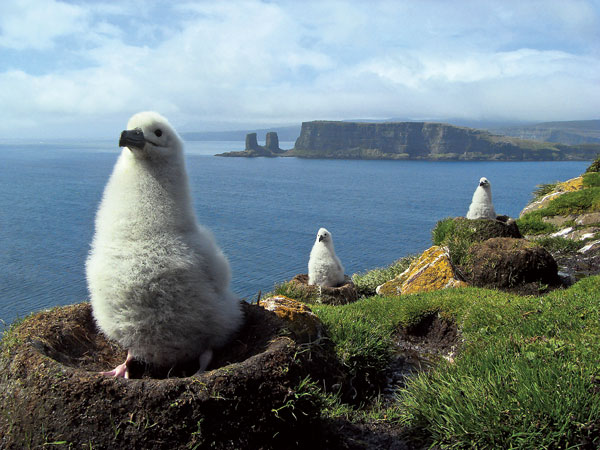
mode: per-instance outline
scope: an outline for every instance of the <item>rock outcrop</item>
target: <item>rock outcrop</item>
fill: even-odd
[[[276,132],[269,132],[266,134],[265,149],[268,151],[274,153],[280,153],[284,151],[279,147],[279,141],[278,136]]]
[[[157,379],[149,368],[137,367],[137,378],[128,380],[102,376],[97,372],[113,366],[125,357],[125,350],[107,340],[96,330],[88,303],[58,308],[36,314],[6,332],[0,350],[0,449],[41,448],[48,443],[66,442],[74,448],[87,447],[96,449],[127,448],[177,449],[200,448],[264,448],[265,442],[272,442],[274,448],[288,448],[304,440],[308,449],[315,434],[311,424],[319,415],[320,403],[306,382],[308,376],[326,385],[339,384],[342,371],[329,340],[320,338],[325,333],[319,321],[306,306],[289,299],[276,298],[265,301],[265,308],[255,305],[243,304],[245,323],[233,342],[217,352],[207,371],[196,376],[184,376],[180,368]]]
[[[494,135],[486,131],[454,126],[440,123],[416,122],[399,122],[377,123],[326,121],[303,122],[300,136],[296,141],[294,148],[284,155],[312,158],[396,159],[469,160],[511,160],[515,161],[538,160],[546,160],[593,159],[600,149],[600,145],[570,146],[521,140],[504,136]]]
[[[268,132],[266,135],[266,139],[265,146],[259,146],[256,133],[247,133],[245,141],[245,151],[240,151],[228,152],[215,155],[215,156],[234,157],[273,157],[282,155],[285,152],[279,146],[279,140],[276,132]]]
[[[378,295],[390,295],[395,296],[414,293],[425,292],[454,287],[463,287],[467,285],[464,281],[458,279],[450,261],[447,251],[444,247],[434,246],[424,252],[421,256],[411,263],[410,267],[404,272],[395,278],[378,287],[376,291]]]
[[[257,134],[255,133],[249,133],[246,135],[245,144],[245,149],[246,151],[253,150],[259,150],[260,148],[257,141]]]
[[[286,321],[288,327],[298,338],[303,343],[317,341],[323,337],[325,333],[321,322],[315,314],[304,304],[288,297],[278,295],[264,299],[260,301],[260,306],[266,310],[274,312],[277,316]]]

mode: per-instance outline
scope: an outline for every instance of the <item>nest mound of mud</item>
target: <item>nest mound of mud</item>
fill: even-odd
[[[560,285],[557,263],[548,251],[541,247],[522,239],[504,238],[493,238],[484,242],[473,245],[469,250],[469,264],[468,271],[470,275],[469,282],[476,286],[507,290],[523,294],[535,294],[540,292],[541,287],[545,286],[556,287]]]
[[[341,305],[355,302],[358,298],[358,294],[352,279],[346,275],[344,283],[340,286],[334,287],[322,287],[308,284],[308,274],[298,274],[289,282],[297,289],[302,292],[302,298],[308,299],[312,298],[316,298],[318,303],[334,305]]]
[[[186,377],[186,372],[194,373],[196,367],[185,367],[168,374],[154,374],[151,368],[140,366],[132,371],[137,378],[128,380],[101,376],[98,371],[110,369],[124,360],[126,351],[108,340],[96,329],[89,304],[83,303],[36,314],[6,332],[0,348],[0,448],[37,448],[52,442],[66,442],[76,447],[83,445],[96,449],[132,448],[175,449],[204,448],[284,448],[315,435],[298,431],[311,425],[313,419],[318,417],[320,404],[304,382],[308,375],[327,384],[338,383],[340,371],[327,340],[305,332],[301,339],[288,327],[284,316],[255,305],[242,304],[246,322],[233,341],[215,354],[215,359],[204,374]]]

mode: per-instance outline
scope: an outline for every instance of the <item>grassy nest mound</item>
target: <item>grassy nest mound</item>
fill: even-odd
[[[318,303],[334,305],[340,305],[355,302],[358,298],[358,293],[352,280],[349,276],[345,276],[344,284],[336,287],[322,287],[308,284],[308,274],[297,274],[289,283],[292,291],[297,291],[298,298],[309,303]],[[293,299],[295,297],[291,295]]]
[[[469,249],[469,255],[467,267],[469,282],[477,286],[510,290],[523,294],[535,294],[557,286],[561,283],[558,273],[558,266],[551,254],[545,249],[523,239],[503,238],[493,238],[486,241],[472,245]]]
[[[245,324],[231,343],[216,353],[210,368],[200,376],[183,376],[194,368],[179,368],[171,374],[153,374],[151,368],[138,366],[134,371],[136,379],[116,379],[100,375],[97,371],[109,369],[124,360],[126,351],[108,340],[96,329],[89,304],[84,303],[35,314],[6,331],[0,350],[0,448],[37,448],[54,443],[98,449],[131,448],[173,449],[204,448],[265,448],[265,442],[277,449],[298,443],[298,439],[308,439],[316,434],[298,432],[319,416],[320,404],[308,374],[328,384],[336,382],[335,358],[326,338],[311,343],[297,338],[280,316],[259,306],[244,304]]]

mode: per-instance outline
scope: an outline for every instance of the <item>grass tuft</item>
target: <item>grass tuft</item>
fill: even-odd
[[[533,198],[530,203],[539,200],[545,196],[549,194],[554,191],[557,187],[561,183],[557,181],[557,182],[545,184],[541,184],[537,185],[535,190],[533,192]]]
[[[523,235],[530,235],[547,234],[552,233],[558,230],[556,226],[550,223],[546,223],[541,219],[545,216],[543,210],[536,210],[526,214],[523,216],[517,219],[517,225]]]
[[[579,249],[584,245],[584,241],[577,241],[558,236],[559,237],[555,237],[545,236],[533,240],[533,242],[542,247],[543,247],[551,253],[564,253],[577,251]]]
[[[589,173],[600,172],[600,154],[599,154],[591,165],[586,169],[586,173]]]
[[[411,262],[416,258],[416,255],[409,255],[398,260],[389,266],[384,268],[379,268],[368,271],[364,273],[356,273],[351,276],[360,297],[365,297],[375,295],[375,291],[378,286],[394,278],[403,272],[409,267]]]
[[[299,284],[290,282],[283,282],[275,286],[274,291],[263,295],[262,297],[265,298],[276,295],[281,295],[306,303],[315,303],[319,302],[319,291],[316,287],[315,289],[303,288]]]
[[[600,187],[594,187],[586,189],[565,193],[555,199],[545,208],[538,210],[545,216],[549,216],[575,214],[600,210]]]
[[[600,173],[598,172],[592,172],[584,174],[583,179],[583,184],[584,188],[596,187],[600,187]]]

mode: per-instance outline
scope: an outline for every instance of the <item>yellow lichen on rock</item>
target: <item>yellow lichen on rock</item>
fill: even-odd
[[[424,252],[419,258],[414,261],[407,270],[392,280],[385,283],[377,288],[377,293],[381,295],[399,295],[432,291],[452,287],[457,287],[468,286],[465,282],[457,279],[445,247],[437,246],[433,246]]]
[[[304,304],[298,301],[282,295],[276,295],[260,301],[260,306],[269,311],[271,311],[286,322],[288,328],[300,339],[305,342],[314,341],[320,338],[322,334],[322,326],[321,322],[311,309]]]
[[[558,190],[564,192],[569,192],[581,190],[583,187],[583,176],[580,176],[576,177],[561,183],[558,186]]]

